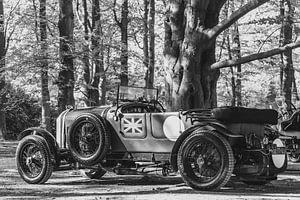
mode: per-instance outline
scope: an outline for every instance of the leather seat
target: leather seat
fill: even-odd
[[[228,123],[243,123],[264,124],[269,124],[276,125],[278,122],[278,113],[276,110],[268,109],[244,108],[246,107],[220,107],[212,110],[212,113],[215,118],[220,121]]]

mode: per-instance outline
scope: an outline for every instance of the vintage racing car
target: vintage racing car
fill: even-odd
[[[121,175],[146,174],[155,171],[160,171],[164,176],[179,171],[183,179],[188,185],[197,190],[210,190],[219,188],[225,185],[233,174],[240,180],[249,184],[264,184],[276,179],[278,174],[284,171],[287,166],[287,157],[284,144],[278,137],[278,132],[269,127],[273,124],[277,124],[277,110],[264,110],[239,107],[223,107],[211,109],[194,109],[185,111],[167,112],[158,101],[158,93],[156,89],[150,89],[120,86],[118,89],[116,105],[110,106],[74,109],[70,108],[61,113],[57,119],[56,137],[42,128],[30,128],[19,134],[20,141],[17,148],[16,157],[18,172],[27,183],[38,184],[46,182],[54,171],[72,169],[88,169],[85,174],[91,178],[98,179],[108,171]]]

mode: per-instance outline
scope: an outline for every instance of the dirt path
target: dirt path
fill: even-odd
[[[218,191],[206,192],[199,192],[192,189],[184,184],[179,176],[165,178],[158,176],[149,177],[135,176],[117,176],[113,174],[108,174],[104,176],[102,180],[91,180],[82,176],[79,171],[54,172],[51,178],[46,184],[40,185],[31,185],[24,182],[19,175],[16,169],[14,155],[16,142],[0,142],[0,199],[150,199],[169,200],[184,199],[188,200],[193,199],[223,199],[221,200],[230,199],[300,199],[300,171],[288,172],[279,176],[278,180],[264,186],[249,186],[239,182],[230,181],[227,185]],[[291,166],[294,169],[300,169],[300,164]]]

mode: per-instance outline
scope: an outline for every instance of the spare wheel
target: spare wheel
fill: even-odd
[[[67,143],[71,154],[74,159],[80,163],[86,165],[93,165],[100,162],[105,156],[110,144],[110,139],[109,134],[105,125],[104,121],[101,117],[94,114],[83,114],[77,118],[72,125],[68,134],[67,139]]]

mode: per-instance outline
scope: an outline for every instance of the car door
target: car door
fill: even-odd
[[[120,123],[120,131],[121,135],[125,138],[132,139],[142,139],[146,137],[147,135],[146,116],[146,114],[144,113],[124,113],[124,116],[121,118]]]

